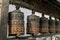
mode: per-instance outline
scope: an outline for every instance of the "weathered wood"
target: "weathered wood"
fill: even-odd
[[[7,35],[7,30],[6,32],[7,28],[7,22],[8,10],[8,0],[2,0],[1,12],[1,25],[0,29],[1,33],[0,31],[1,39],[2,40],[8,40],[6,39]],[[5,12],[5,10],[6,10],[6,11]],[[2,34],[3,34],[3,35],[2,36]]]
[[[0,20],[1,24],[0,25],[0,40],[18,40],[16,39],[8,39],[7,36],[7,29],[8,25],[7,27],[8,21],[8,10],[9,4],[9,0],[0,0],[1,1],[2,1],[1,5],[2,3],[1,9],[0,13],[1,11],[0,16],[1,14],[0,18],[1,16]]]

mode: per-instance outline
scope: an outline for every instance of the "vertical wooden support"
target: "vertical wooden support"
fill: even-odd
[[[1,19],[1,12],[2,0],[0,0],[0,21]],[[0,22],[1,24],[1,20]]]
[[[1,28],[1,12],[2,0],[0,0],[0,30]],[[0,32],[0,40],[2,40],[1,33],[1,29]]]
[[[0,0],[0,40],[19,40],[17,39],[8,39],[7,36],[7,31],[8,19],[8,10],[9,4],[9,0]]]
[[[1,24],[0,29],[0,36],[1,36],[0,40],[7,40],[7,29],[8,17],[8,10],[9,0],[1,0],[1,4],[0,2],[1,6],[0,8],[1,8],[0,12],[1,10],[0,15],[1,19],[0,17]]]

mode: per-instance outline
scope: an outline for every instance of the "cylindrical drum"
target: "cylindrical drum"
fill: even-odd
[[[39,33],[39,17],[35,15],[30,15],[29,17],[28,15],[27,22],[27,34],[36,35]]]
[[[48,18],[42,17],[40,19],[40,32],[43,33],[48,33],[49,29],[48,28]]]
[[[59,33],[60,33],[60,21],[57,21],[56,19],[56,32]]]
[[[49,21],[49,33],[55,33],[55,21],[51,19]]]
[[[13,11],[11,14],[10,12],[9,22],[10,26],[9,24],[10,34],[14,35],[13,34],[19,35],[23,35],[24,33],[24,15],[21,11],[20,13],[20,10],[17,10]]]

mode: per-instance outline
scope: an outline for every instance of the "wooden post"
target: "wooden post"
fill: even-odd
[[[0,30],[0,37],[1,35],[0,40],[7,40],[7,29],[8,17],[8,12],[9,0],[0,0],[0,19],[1,23]]]
[[[8,25],[7,27],[8,23],[8,10],[9,4],[9,0],[0,0],[0,40],[19,40],[17,39],[8,39],[7,36],[7,29]]]

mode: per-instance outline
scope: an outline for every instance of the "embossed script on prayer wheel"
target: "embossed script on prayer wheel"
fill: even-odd
[[[49,23],[49,32],[51,33],[55,33],[55,29],[56,31],[55,26],[55,21],[50,18]]]
[[[10,14],[10,21],[9,19],[10,27],[9,25],[10,30],[10,34],[23,35],[24,33],[24,15],[21,11],[20,13],[20,10],[16,10],[11,13]]]
[[[40,25],[41,23],[40,30],[41,28],[40,32],[43,33],[48,33],[49,29],[48,31],[48,19],[44,17],[41,17],[40,20]]]
[[[39,32],[39,17],[34,14],[33,14],[29,16],[28,15],[27,22],[27,34],[37,35]]]
[[[59,33],[60,33],[60,21],[57,21],[57,19],[55,25],[56,23],[56,32]]]

